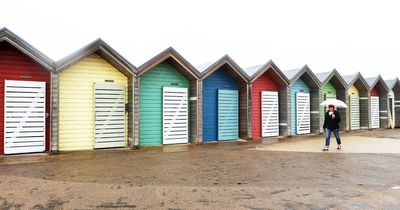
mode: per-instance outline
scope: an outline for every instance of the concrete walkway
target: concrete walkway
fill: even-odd
[[[335,139],[332,135],[330,149],[327,153],[394,153],[392,154],[400,153],[400,139],[388,138],[378,138],[361,136],[357,136],[343,135],[342,138],[342,150],[336,150],[337,145]],[[280,142],[275,144],[267,145],[259,145],[251,149],[254,150],[279,151],[294,152],[325,152],[321,150],[323,149],[325,142],[324,137],[321,136],[321,138],[312,138],[308,140],[302,140],[290,139],[284,142]]]

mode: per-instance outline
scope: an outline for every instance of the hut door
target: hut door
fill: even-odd
[[[296,95],[296,107],[297,127],[297,134],[305,134],[310,133],[311,128],[310,121],[311,123],[310,116],[310,95],[309,93],[297,92]]]
[[[163,144],[169,144],[188,143],[188,88],[167,87],[163,87]]]
[[[261,113],[262,117],[262,137],[266,137],[277,136],[279,135],[279,126],[278,105],[278,92],[268,91],[262,91],[261,94],[261,105],[262,109]]]
[[[238,126],[239,128],[238,121],[238,90],[218,90],[218,140],[234,140],[239,138],[238,131]]]
[[[379,97],[377,96],[371,96],[371,128],[379,128],[380,121],[379,117]]]
[[[34,152],[45,152],[45,135],[46,125],[45,121],[46,117],[45,109],[46,105],[46,101],[45,97],[46,93],[45,82],[17,81],[5,80],[4,121],[4,150],[5,154],[29,153]]]
[[[359,96],[350,95],[350,124],[351,130],[356,130],[360,129],[360,111],[359,100]]]
[[[121,85],[96,84],[94,85],[95,97],[95,119],[94,133],[95,140],[94,145],[95,149],[100,148],[125,147],[125,87]]]

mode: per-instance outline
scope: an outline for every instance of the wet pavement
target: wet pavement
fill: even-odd
[[[257,142],[229,142],[198,145],[182,145],[146,148],[138,150],[125,149],[62,153],[54,156],[40,155],[8,156],[0,157],[0,209],[400,209],[400,130],[378,130],[376,131],[362,131],[343,135],[343,151],[332,149],[328,152],[320,152],[324,143],[321,136],[301,137],[282,139],[268,139]]]

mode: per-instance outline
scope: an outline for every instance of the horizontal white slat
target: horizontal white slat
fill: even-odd
[[[9,86],[8,85],[6,93],[7,92],[14,92],[21,93],[19,92],[28,93],[44,93],[43,89],[40,87],[19,87]]]
[[[5,80],[5,85],[6,87],[10,86],[15,87],[13,86],[22,87],[45,87],[45,82],[31,81],[12,80]]]
[[[40,132],[10,132],[7,130],[8,131],[4,133],[5,138],[6,137],[37,137],[44,136],[44,129]]]
[[[29,97],[31,98],[9,98],[9,97],[5,99],[6,102],[12,104],[15,102],[24,103],[24,102],[27,103],[32,103],[43,102],[45,101],[44,98],[39,97],[35,98]]]
[[[28,142],[32,141],[33,143],[33,141],[38,142],[43,142],[44,144],[43,137],[23,137],[19,138],[11,137],[5,137],[4,139],[5,143],[12,142]]]
[[[116,129],[108,129],[107,130],[108,126],[96,126],[96,128],[94,132],[97,134],[104,134],[115,133],[119,133],[124,135],[125,130],[124,128]]]
[[[19,97],[26,98],[30,98],[34,97],[32,95],[32,93],[10,93],[6,92],[5,95],[7,97]],[[45,97],[45,93],[43,92],[35,94],[34,98],[35,97],[36,98]]]
[[[101,142],[95,142],[95,148],[98,149],[105,148],[109,148],[124,147],[125,146],[125,142],[120,139],[116,139],[115,141],[109,142],[99,141]]]
[[[19,121],[15,122],[11,122],[7,121],[7,124],[4,126],[7,128],[14,128],[16,126],[21,127],[21,124],[20,126]],[[22,126],[24,127],[29,126],[43,126],[44,128],[44,121],[40,122],[36,122],[32,123],[34,122],[26,123]]]
[[[22,147],[18,147],[12,148],[5,146],[5,154],[14,154],[27,153],[40,152],[44,152],[45,150],[45,146],[38,146]]]
[[[125,95],[125,93],[124,89],[95,89],[95,94],[98,95],[104,94],[109,95],[107,94],[120,95]]]
[[[17,126],[19,127],[15,126],[11,127],[12,126],[8,126],[6,128],[8,133],[9,132],[33,132],[44,131],[45,129],[45,127],[23,127]]]
[[[45,116],[44,117],[44,112],[40,113],[14,113],[6,112],[5,114],[6,118],[9,117],[18,117],[18,116],[26,118],[25,116],[27,116],[31,118],[32,117],[40,117],[44,118]]]

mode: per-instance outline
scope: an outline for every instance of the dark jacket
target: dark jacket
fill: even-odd
[[[339,122],[341,121],[340,118],[339,114],[335,109],[334,113],[335,117],[333,120],[332,118],[333,117],[329,115],[329,111],[326,112],[325,115],[323,127],[325,130],[325,128],[332,129],[338,129],[339,127]]]

